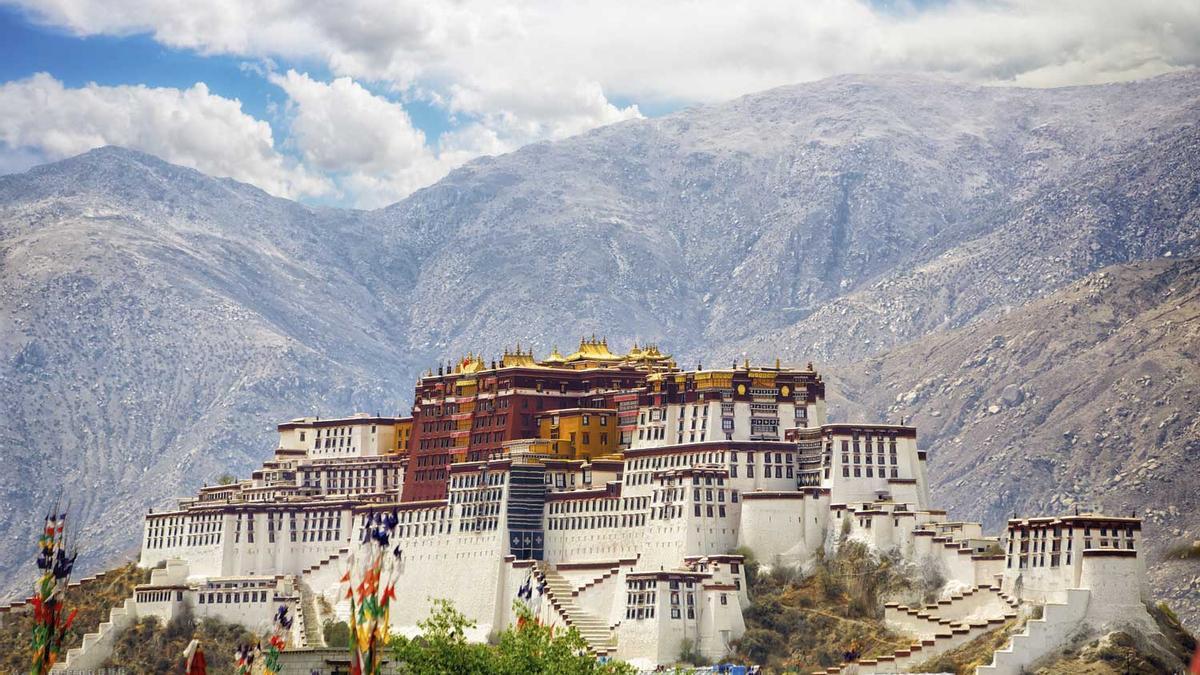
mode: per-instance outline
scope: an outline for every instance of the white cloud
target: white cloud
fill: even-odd
[[[333,0],[326,2],[284,0],[2,0],[23,6],[39,20],[86,35],[149,31],[164,44],[216,53],[322,59],[338,74],[366,80],[387,80],[404,90],[422,81],[448,92],[454,86],[456,105],[478,114],[509,114],[554,128],[561,109],[574,102],[568,115],[608,119],[575,93],[592,88],[630,99],[719,100],[777,85],[843,73],[905,70],[948,74],[980,82],[1025,81],[1040,85],[1075,84],[1102,79],[1124,79],[1200,63],[1200,5],[1192,0],[956,0],[922,10],[883,11],[862,0],[762,0],[754,3],[684,0],[585,2],[578,0]],[[564,97],[545,111],[547,90]]]
[[[0,163],[16,165],[21,158],[35,154],[46,161],[60,159],[106,145],[118,145],[149,152],[171,162],[192,167],[209,174],[250,182],[278,196],[293,197],[320,195],[331,189],[326,180],[289,161],[275,150],[270,125],[242,112],[240,102],[211,94],[202,82],[186,90],[137,86],[101,86],[90,84],[81,88],[67,88],[49,74],[39,73],[27,79],[0,84],[0,141],[10,158]]]
[[[36,20],[84,35],[148,32],[165,45],[250,58],[324,62],[337,78],[328,84],[292,73],[272,77],[291,97],[291,121],[296,147],[308,163],[330,173],[348,199],[364,204],[403,195],[475,155],[508,150],[533,140],[561,137],[640,114],[636,105],[614,105],[613,99],[657,104],[719,101],[766,88],[843,73],[926,72],[974,82],[1050,86],[1133,79],[1200,65],[1200,4],[1192,0],[955,0],[918,10],[906,5],[885,11],[863,0],[760,0],[751,4],[717,0],[612,0],[602,3],[567,0],[209,0],[0,0],[23,7]],[[366,81],[433,102],[467,122],[430,146],[413,127],[402,105],[371,94],[357,83]]]
[[[287,93],[291,140],[307,165],[333,175],[345,200],[359,207],[370,208],[394,202],[419,188],[433,183],[458,164],[479,155],[509,149],[491,136],[465,133],[447,138],[455,144],[441,153],[427,144],[424,134],[415,128],[402,105],[372,93],[348,77],[337,78],[329,83],[314,80],[306,74],[289,71],[285,74],[270,73],[269,80]]]

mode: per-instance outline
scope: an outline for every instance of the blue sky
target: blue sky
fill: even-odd
[[[559,139],[616,121],[667,114],[685,106],[723,101],[758,90],[845,73],[914,72],[992,85],[1054,86],[1128,80],[1194,67],[1200,58],[1200,4],[1190,0],[1066,0],[1038,3],[1015,0],[764,0],[746,5],[718,0],[613,0],[599,5],[529,0],[349,0],[345,3],[313,3],[300,0],[223,0],[169,5],[151,0],[0,0],[0,174],[76,154],[101,144],[127,145],[209,173],[253,183],[277,195],[317,203],[374,208],[400,199],[476,156],[507,152],[529,142]]]
[[[0,6],[0,82],[22,79],[39,72],[48,72],[69,87],[79,87],[91,82],[106,85],[142,84],[153,87],[186,88],[203,81],[214,94],[240,101],[244,110],[256,118],[267,119],[271,110],[287,103],[287,95],[264,80],[255,61],[228,55],[201,55],[192,50],[169,48],[157,43],[150,34],[76,36],[63,29],[34,23],[25,12],[15,8]],[[415,125],[433,141],[451,126],[445,111],[423,100],[415,99],[407,102],[405,106]],[[309,59],[286,64],[323,80],[332,76],[321,60]],[[377,94],[395,100],[400,98],[383,87],[368,86]]]

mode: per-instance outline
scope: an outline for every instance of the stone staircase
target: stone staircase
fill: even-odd
[[[895,631],[923,638],[931,637],[948,629],[988,622],[999,624],[1017,617],[1018,602],[1002,593],[998,586],[975,587],[936,602],[918,607],[911,607],[894,603],[885,604],[885,623]]]
[[[885,622],[891,629],[916,637],[911,644],[890,654],[845,663],[817,672],[822,674],[863,675],[904,672],[910,668],[960,646],[1017,618],[1019,614],[1016,601],[1002,594],[998,586],[975,587],[934,603],[915,608],[893,603],[885,604]]]
[[[568,580],[545,563],[538,562],[534,574],[546,585],[546,598],[562,618],[567,626],[575,628],[587,644],[590,652],[597,656],[611,656],[615,654],[616,644],[614,635],[604,620],[585,611],[574,601],[577,591]]]
[[[297,588],[305,588],[313,597],[312,609],[316,608],[315,601],[318,594],[313,589],[321,589],[336,588],[344,571],[340,563],[349,556],[350,548],[343,548],[301,571],[296,577]],[[349,621],[349,604],[343,600],[339,599],[333,603],[334,609],[334,620],[341,621]],[[312,627],[319,632],[323,632],[323,626],[319,624],[321,618],[318,612],[313,611],[318,623]]]
[[[619,573],[620,569],[618,565],[614,565],[611,569],[607,570],[603,573],[595,578],[590,580],[577,589],[573,590],[572,595],[577,596],[587,590],[600,584]]]
[[[991,664],[976,669],[976,675],[1018,675],[1027,671],[1029,666],[1058,647],[1086,616],[1090,599],[1090,591],[1085,589],[1068,589],[1066,603],[1049,603],[1044,605],[1041,618],[1027,620],[1023,632],[1013,636],[1008,645],[994,653]]]
[[[295,582],[299,597],[300,612],[298,618],[302,624],[297,632],[300,643],[297,647],[304,648],[323,648],[327,646],[323,636],[323,626],[320,620],[316,605],[315,595],[306,583],[298,577]]]
[[[51,673],[60,673],[92,671],[100,667],[111,653],[114,640],[119,633],[136,620],[137,615],[135,597],[126,598],[122,606],[111,608],[108,620],[99,624],[96,631],[84,635],[81,645],[68,651],[63,659],[52,668]]]
[[[310,575],[331,564],[349,553],[350,548],[342,548],[301,571],[300,576]]]

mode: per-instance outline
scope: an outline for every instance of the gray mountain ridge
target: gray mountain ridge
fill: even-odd
[[[658,342],[687,365],[736,359],[812,361],[832,375],[898,347],[983,320],[992,321],[1111,264],[1199,254],[1200,76],[1188,72],[1135,83],[1045,90],[969,86],[916,76],[845,77],[786,87],[656,119],[627,122],[470,163],[395,205],[369,212],[309,207],[131,151],[108,147],[0,180],[0,429],[0,455],[11,468],[0,477],[0,569],[9,591],[24,593],[36,520],[47,502],[67,494],[90,527],[85,567],[95,568],[136,549],[142,513],[227,471],[244,474],[270,451],[274,423],[298,415],[401,411],[418,372],[471,350],[492,355],[518,340],[543,352],[594,332],[620,348],[635,340]],[[939,499],[964,507],[963,517],[987,515],[956,495],[975,488],[948,483]],[[936,473],[954,451],[937,447]]]

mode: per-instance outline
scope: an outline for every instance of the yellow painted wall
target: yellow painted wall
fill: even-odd
[[[566,442],[569,449],[569,457],[573,459],[589,459],[617,452],[621,435],[617,429],[616,412],[611,410],[588,410],[566,411],[559,413],[550,410],[539,417],[539,437],[545,439],[557,439]]]

